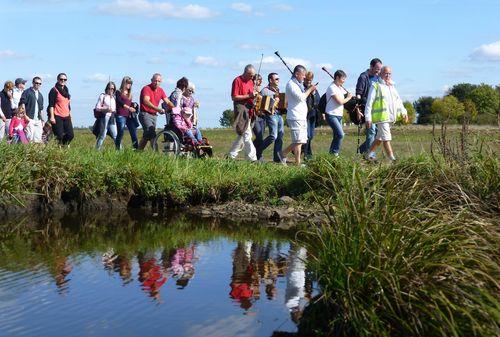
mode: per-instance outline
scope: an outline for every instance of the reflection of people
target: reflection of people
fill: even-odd
[[[176,285],[181,289],[185,288],[188,284],[190,279],[194,278],[195,271],[193,262],[195,258],[195,246],[191,245],[186,247],[174,249],[168,254],[168,258],[164,253],[163,259],[164,261],[164,267],[171,273],[172,277],[177,278]]]
[[[57,257],[55,263],[55,273],[54,277],[56,285],[60,294],[64,294],[67,293],[68,289],[67,285],[70,279],[65,278],[70,274],[72,270],[72,266],[69,262],[67,257]]]
[[[145,253],[147,254],[139,253],[138,256],[139,270],[139,275],[138,279],[140,283],[141,282],[143,290],[149,293],[149,296],[155,299],[160,299],[160,295],[159,290],[165,283],[167,279],[153,254]]]
[[[253,268],[250,262],[251,242],[247,241],[243,243],[239,241],[233,255],[233,271],[230,285],[231,289],[230,293],[230,297],[240,303],[240,307],[246,310],[248,310],[252,305],[251,299],[254,291],[251,289],[252,281]]]
[[[305,299],[305,280],[306,282],[305,263],[307,253],[306,249],[302,247],[294,247],[292,246],[289,253],[289,263],[286,275],[286,284],[285,299],[287,308],[290,310],[292,316],[292,320],[296,321],[299,317],[303,309],[303,304],[301,307],[301,299]]]

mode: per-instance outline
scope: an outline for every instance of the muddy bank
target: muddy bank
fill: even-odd
[[[146,199],[133,195],[127,196],[105,195],[99,196],[92,199],[83,199],[75,198],[67,193],[63,193],[60,199],[48,201],[43,196],[33,195],[27,195],[22,198],[18,198],[0,206],[0,218],[10,218],[22,215],[43,216],[54,216],[77,213],[101,213],[130,212],[147,216],[165,216],[180,213],[203,218],[216,218],[240,222],[257,222],[284,229],[288,229],[304,223],[313,223],[317,224],[324,220],[325,216],[319,207],[313,207],[299,203],[291,197],[285,196],[277,200],[272,204],[266,203],[251,203],[240,201],[232,201],[224,203],[180,206],[163,199]]]

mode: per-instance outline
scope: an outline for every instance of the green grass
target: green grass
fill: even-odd
[[[348,161],[333,161],[327,157],[317,160],[312,168],[318,175],[313,187],[330,220],[321,226],[304,232],[300,237],[313,256],[309,265],[316,273],[323,297],[309,307],[300,329],[304,335],[327,336],[497,336],[500,315],[499,254],[499,193],[498,158],[477,156],[464,166],[432,161],[427,157],[410,158],[392,166],[365,169]]]

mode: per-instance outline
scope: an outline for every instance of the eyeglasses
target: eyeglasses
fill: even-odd
[[[279,81],[281,79],[279,78],[274,78],[275,81]]]
[[[39,82],[35,82],[32,84],[36,85],[40,85],[43,83]]]
[[[195,90],[191,89],[186,90],[191,93],[194,93],[194,91]]]
[[[60,78],[57,80],[65,82],[68,80],[65,78]]]

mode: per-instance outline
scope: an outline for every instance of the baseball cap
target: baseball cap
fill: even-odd
[[[22,83],[22,84],[26,84],[27,81],[21,78],[17,78],[15,81],[15,84],[16,86]]]

